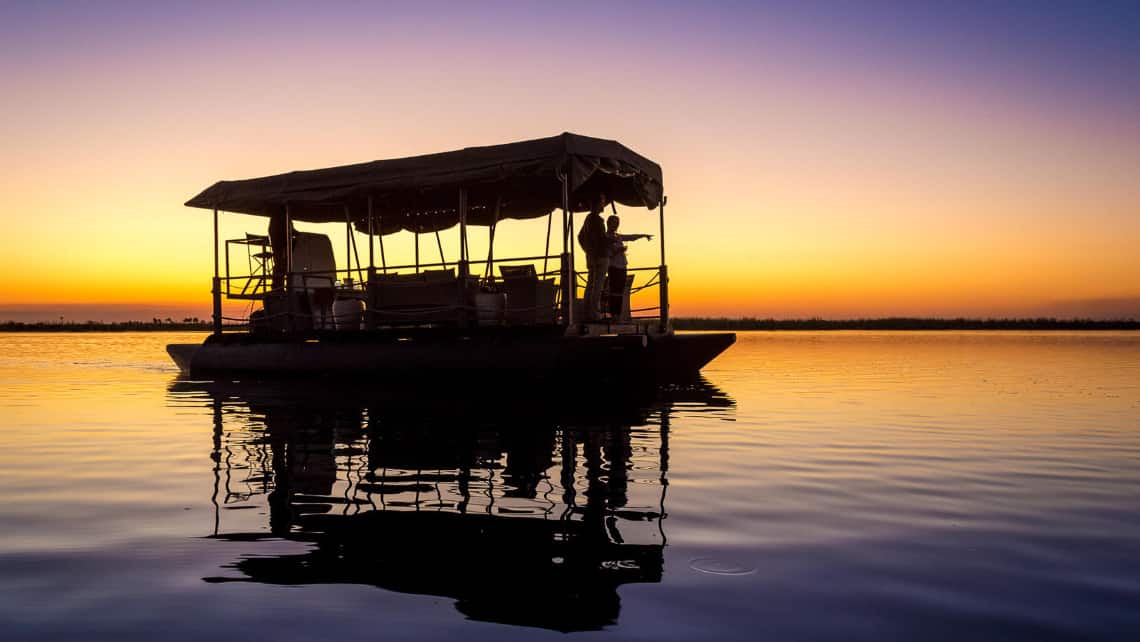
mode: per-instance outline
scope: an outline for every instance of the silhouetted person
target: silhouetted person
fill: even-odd
[[[292,227],[292,222],[288,220],[285,207],[280,205],[271,211],[268,231],[273,257],[272,290],[278,290],[284,286],[288,268],[288,254],[290,249],[287,245],[294,236],[295,231]]]
[[[609,252],[608,281],[609,285],[608,302],[609,314],[613,317],[619,317],[622,311],[628,263],[627,261],[625,241],[633,241],[640,238],[653,239],[651,234],[619,234],[617,231],[620,224],[620,219],[616,214],[609,217],[606,221]]]
[[[588,278],[585,293],[585,305],[584,316],[586,321],[596,320],[600,316],[603,287],[609,263],[609,240],[606,235],[605,225],[600,214],[604,210],[605,200],[604,195],[599,194],[590,212],[585,219],[578,235],[579,243],[586,254],[588,271]]]

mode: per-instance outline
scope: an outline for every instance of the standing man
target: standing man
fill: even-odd
[[[609,265],[610,242],[606,234],[605,223],[600,215],[605,205],[605,194],[598,194],[590,212],[585,219],[578,235],[578,241],[586,255],[588,270],[588,278],[585,293],[585,308],[584,313],[585,321],[593,321],[599,319],[601,307],[603,288]]]

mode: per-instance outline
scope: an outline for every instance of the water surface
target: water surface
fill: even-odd
[[[11,334],[0,336],[0,624],[4,639],[130,640],[363,639],[564,639],[567,634],[616,639],[1025,639],[1138,639],[1140,626],[1140,337],[1137,333],[832,333],[749,333],[706,370],[703,383],[637,392],[622,399],[586,380],[570,390],[535,391],[493,381],[456,389],[396,390],[333,383],[314,386],[181,380],[161,349],[165,343],[199,340],[200,334]]]

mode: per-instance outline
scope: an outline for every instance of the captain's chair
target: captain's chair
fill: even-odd
[[[302,291],[306,293],[313,320],[313,329],[333,329],[332,307],[335,297],[336,264],[330,239],[327,235],[304,232],[295,232],[292,254],[292,265],[290,287],[296,291]]]

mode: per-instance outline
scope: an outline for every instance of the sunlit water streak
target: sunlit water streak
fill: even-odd
[[[560,631],[599,629],[602,636],[626,639],[1137,639],[1140,630],[1140,336],[1135,333],[836,333],[750,333],[706,370],[707,384],[591,411],[589,401],[608,394],[583,380],[569,409],[545,402],[513,413],[509,388],[452,404],[449,394],[365,397],[336,388],[312,394],[257,385],[221,386],[178,380],[161,346],[199,337],[168,334],[12,334],[0,336],[0,627],[6,639],[247,639],[253,627],[266,639],[562,638]]]

